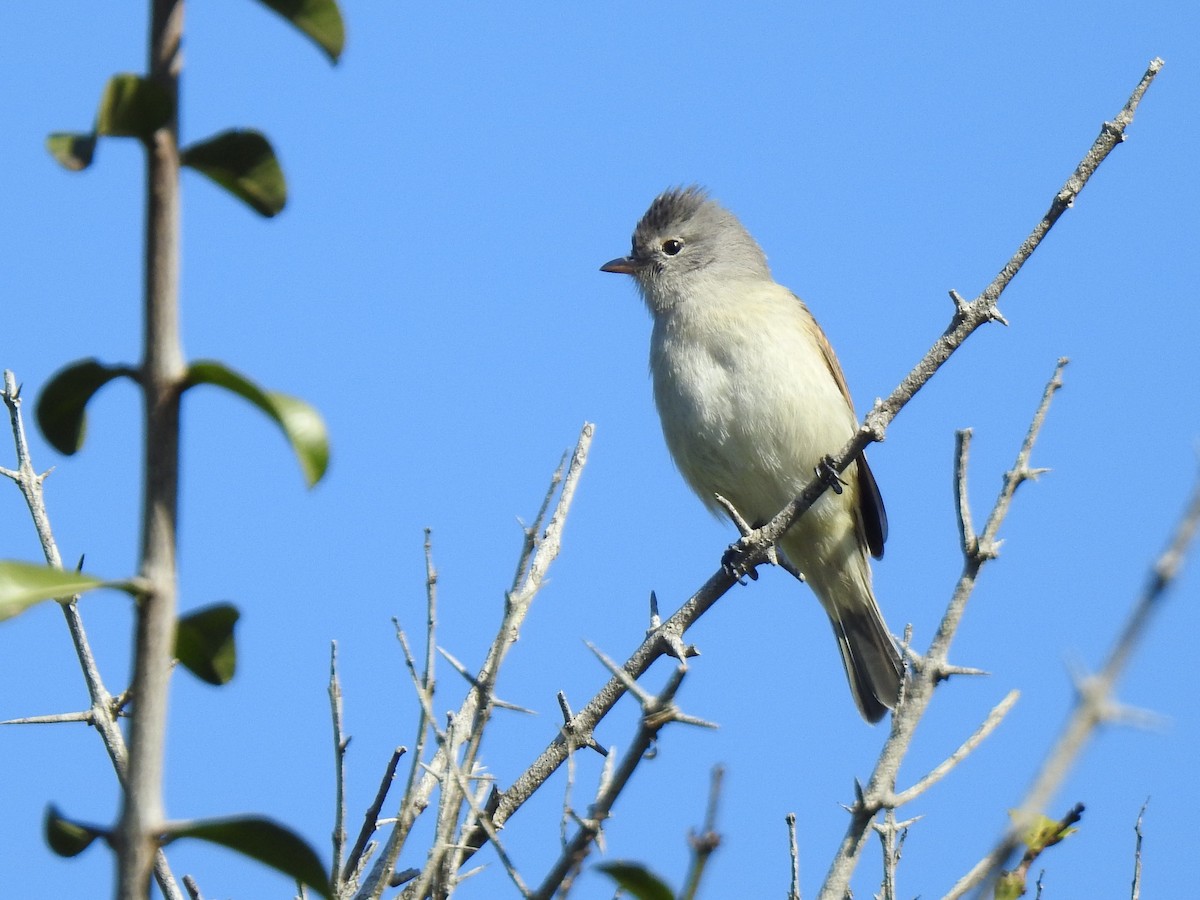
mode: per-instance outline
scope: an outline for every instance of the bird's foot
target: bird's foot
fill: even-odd
[[[728,547],[722,557],[721,563],[723,570],[740,584],[744,584],[747,577],[751,580],[758,580],[758,575],[756,568],[756,564],[751,562],[751,555],[742,545],[742,541],[733,543]]]
[[[831,456],[826,455],[815,468],[814,472],[833,492],[840,495],[843,491],[843,487],[848,483],[843,480],[835,467]]]

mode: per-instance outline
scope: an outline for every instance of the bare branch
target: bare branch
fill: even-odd
[[[364,820],[358,836],[343,869],[343,882],[357,882],[358,871],[362,862],[370,839],[379,826],[379,815],[393,782],[399,761],[406,751],[406,747],[400,746],[394,750],[387,764],[378,790],[374,799],[364,815]]]
[[[1151,616],[1159,607],[1169,588],[1175,579],[1200,525],[1200,477],[1188,506],[1179,521],[1166,549],[1153,566],[1146,587],[1134,606],[1101,671],[1083,684],[1076,698],[1074,709],[1013,818],[1013,822],[992,851],[958,882],[947,896],[958,897],[994,876],[1015,850],[1031,822],[1049,802],[1100,723],[1111,718],[1115,707],[1112,698],[1114,687],[1145,631]]]
[[[992,733],[1015,704],[1020,695],[1019,690],[1012,690],[1005,697],[990,713],[977,730],[953,753],[910,788],[895,795],[887,806],[894,808],[915,799],[939,781]]]
[[[564,526],[586,461],[595,426],[585,423],[564,475],[560,470],[555,473],[554,484],[561,482],[558,498],[543,529],[542,520],[551,503],[546,499],[535,527],[526,530],[527,541],[532,530],[535,547],[518,566],[518,581],[506,596],[505,614],[496,636],[468,694],[454,717],[455,721],[466,724],[457,729],[455,739],[443,741],[421,778],[406,792],[396,827],[358,896],[377,898],[387,883],[400,849],[416,817],[428,804],[429,798],[453,755],[463,749],[462,768],[469,771],[473,768],[482,736],[495,704],[494,687],[499,670],[543,583],[548,569],[559,552]],[[487,840],[485,831],[480,825],[466,839],[472,851]],[[416,884],[405,888],[405,896],[417,895]],[[503,820],[497,821],[493,812],[493,823],[499,828]]]
[[[183,880],[184,886],[188,893],[189,900],[203,900],[198,884],[192,875],[184,875]]]
[[[688,670],[679,665],[674,671],[663,689],[657,696],[647,697],[643,704],[643,714],[639,728],[630,746],[621,757],[609,782],[591,806],[587,819],[582,821],[579,828],[533,896],[539,900],[549,900],[561,884],[565,888],[573,876],[579,869],[607,819],[614,803],[651,747],[661,729],[670,721],[699,721],[683,715],[674,705],[673,698]]]
[[[956,507],[961,546],[965,557],[969,558],[978,551],[978,541],[974,530],[968,497],[967,476],[972,429],[966,428],[956,432],[956,446],[954,476]]]
[[[799,857],[796,830],[796,813],[787,813],[786,822],[788,833],[790,862],[791,866],[789,890],[787,900],[801,900],[801,896],[799,884]]]
[[[1061,370],[1066,361],[1060,360],[1047,386],[1013,466],[1007,473],[975,553],[965,556],[963,570],[937,631],[926,654],[913,660],[913,677],[906,681],[903,697],[893,716],[891,730],[865,788],[858,788],[847,831],[831,864],[819,897],[823,900],[841,900],[849,888],[850,878],[856,866],[872,820],[878,811],[896,806],[895,781],[899,767],[909,747],[917,725],[928,708],[935,688],[948,674],[959,668],[950,666],[947,660],[950,646],[982,568],[995,554],[996,536],[1007,512],[1017,485],[1022,478],[1051,400],[1061,383]],[[927,778],[941,777],[932,773]]]
[[[125,703],[125,693],[115,699],[106,688],[90,645],[75,596],[60,603],[88,691],[91,706],[86,721],[97,729],[121,786],[126,784],[127,751],[124,735],[116,721]],[[17,471],[4,470],[4,474],[13,479],[26,499],[47,564],[62,569],[62,560],[51,526],[44,500],[43,483],[47,473],[36,474],[29,449],[21,409],[20,389],[11,370],[4,370],[3,400],[8,409],[17,455]],[[160,848],[155,852],[153,863],[156,881],[167,900],[184,900],[171,870],[164,851]]]
[[[1134,871],[1131,888],[1131,900],[1140,900],[1140,887],[1142,867],[1142,845],[1143,839],[1142,824],[1148,803],[1148,799],[1142,805],[1135,823],[1135,844]]]
[[[345,755],[349,740],[344,737],[343,720],[343,698],[337,670],[337,641],[331,641],[330,664],[330,674],[328,690],[330,701],[334,743],[335,779],[335,815],[332,842],[331,882],[337,889],[343,876],[343,862],[345,845],[347,837],[345,826],[346,815],[345,782]]]
[[[702,831],[698,834],[689,834],[689,844],[692,850],[692,856],[684,887],[679,896],[683,900],[693,900],[696,896],[708,861],[719,846],[722,838],[716,829],[716,816],[725,768],[717,764],[712,771],[708,804]]]

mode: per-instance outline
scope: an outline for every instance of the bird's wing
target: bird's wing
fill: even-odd
[[[866,544],[873,558],[882,558],[888,533],[887,515],[879,488],[869,468],[864,454],[860,454],[857,463],[858,499],[861,527]],[[843,373],[829,341],[818,323],[809,313],[808,318],[828,369],[853,415],[854,405]],[[797,298],[807,313],[807,307]]]

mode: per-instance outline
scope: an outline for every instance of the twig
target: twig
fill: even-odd
[[[529,898],[531,893],[512,861],[497,832],[489,820],[490,814],[481,804],[478,797],[472,797],[467,782],[467,776],[458,765],[453,763],[448,767],[448,771],[455,780],[459,790],[469,806],[474,821],[486,831],[488,841],[492,844],[503,867],[522,897]],[[490,777],[481,787],[481,794],[492,790]],[[448,869],[454,873],[462,861],[455,858]],[[461,842],[452,848],[460,852],[468,849],[468,845]]]
[[[880,810],[897,806],[897,798],[910,796],[914,789],[895,794],[895,779],[916,728],[929,705],[936,685],[957,668],[948,664],[949,649],[983,565],[995,556],[998,531],[1007,513],[1017,486],[1027,477],[1028,461],[1054,394],[1062,386],[1061,373],[1067,360],[1060,359],[1046,387],[1021,448],[1005,479],[983,532],[974,543],[974,552],[964,551],[964,567],[938,629],[927,652],[913,661],[913,677],[906,682],[903,699],[893,716],[891,730],[865,788],[858,788],[847,831],[832,861],[819,897],[823,900],[841,900],[846,894],[872,819]],[[937,779],[943,774],[940,767],[922,780]]]
[[[510,591],[516,591],[518,587],[528,576],[529,565],[533,553],[537,546],[537,539],[555,492],[562,480],[564,468],[567,463],[567,457],[565,453],[552,476],[550,484],[545,494],[532,526],[526,526],[522,521],[523,540]]]
[[[968,497],[967,476],[972,429],[966,428],[956,432],[956,445],[954,475],[954,481],[957,519],[963,555],[969,557],[978,551],[978,540],[974,530]]]
[[[994,849],[957,883],[947,897],[958,897],[992,877],[1015,850],[1033,818],[1046,806],[1099,724],[1111,718],[1116,710],[1112,697],[1113,689],[1145,631],[1151,616],[1158,608],[1177,575],[1200,524],[1200,478],[1188,506],[1178,523],[1167,548],[1153,566],[1146,586],[1133,608],[1100,673],[1080,684],[1073,711],[1043,764],[1007,830]]]
[[[1148,798],[1142,805],[1135,823],[1135,844],[1134,871],[1131,888],[1131,900],[1140,900],[1140,887],[1142,868],[1142,844],[1143,840],[1142,823],[1148,802]]]
[[[1000,881],[997,885],[997,891],[1000,895],[1011,897],[1024,895],[1027,890],[1028,873],[1034,863],[1046,849],[1059,843],[1074,830],[1073,826],[1081,819],[1084,811],[1084,804],[1075,804],[1059,822],[1053,822],[1047,819],[1035,828],[1025,839],[1027,846],[1017,867],[1013,871],[1001,873]],[[1037,879],[1037,895],[1041,896],[1043,871]]]
[[[724,772],[724,768],[718,765],[713,767],[708,802],[703,826],[700,834],[689,834],[689,842],[692,852],[692,858],[683,889],[680,894],[680,900],[693,900],[696,896],[708,861],[719,846],[722,838],[716,829],[717,806],[720,796]]]
[[[343,858],[347,835],[345,827],[346,814],[345,783],[345,755],[349,740],[344,737],[343,720],[343,698],[337,670],[337,641],[331,641],[329,691],[334,743],[335,779],[335,817],[332,839],[331,883],[337,891],[344,873]]]
[[[344,882],[357,881],[357,874],[369,841],[378,827],[379,815],[393,782],[399,761],[407,750],[402,745],[394,750],[387,764],[378,790],[374,799],[364,815],[364,820],[358,836],[343,869],[342,876]]]
[[[590,848],[596,839],[616,800],[653,744],[659,731],[670,721],[681,721],[697,724],[707,724],[679,712],[672,702],[687,670],[679,665],[673,672],[663,690],[656,696],[646,696],[643,702],[643,715],[636,735],[616,766],[611,779],[590,809],[587,819],[582,820],[579,828],[537,890],[532,896],[540,900],[547,900],[578,871]],[[617,666],[599,653],[602,660],[614,670]]]
[[[789,812],[786,817],[788,836],[790,863],[790,880],[787,900],[801,900],[801,895],[799,883],[799,858],[796,828],[796,814]]]
[[[92,652],[75,596],[60,603],[82,672],[91,703],[89,723],[97,729],[121,786],[126,784],[127,750],[124,736],[116,720],[125,702],[125,695],[115,699],[107,690]],[[27,502],[47,564],[62,569],[61,556],[53,534],[44,499],[43,483],[47,473],[37,474],[32,462],[22,416],[20,391],[13,373],[5,369],[3,399],[8,409],[17,455],[17,471],[3,470],[4,474],[13,479]],[[171,870],[164,851],[159,847],[154,856],[154,875],[166,900],[184,900]]]
[[[947,774],[995,730],[1019,698],[1020,692],[1014,689],[1008,693],[1002,701],[994,707],[979,728],[956,750],[940,764],[930,771],[916,783],[904,791],[894,795],[888,806],[893,808],[898,807],[916,798],[942,779]]]
[[[559,552],[566,519],[585,465],[594,431],[592,423],[585,423],[564,474],[556,472],[549,495],[561,478],[557,502],[543,502],[543,510],[551,510],[543,531],[540,522],[536,526],[541,536],[528,560],[520,569],[523,573],[520,583],[506,595],[505,612],[501,625],[470,690],[454,718],[463,724],[455,741],[440,746],[428,769],[405,802],[400,815],[401,824],[412,822],[438,782],[438,773],[445,768],[448,756],[458,752],[460,745],[465,745],[462,766],[469,771],[474,765],[482,737],[494,706],[494,685],[500,669],[544,581],[547,571]],[[372,871],[367,883],[378,884],[380,891],[389,871],[376,872],[391,853],[393,841],[389,838],[388,846]],[[465,839],[471,850],[466,853],[465,859],[487,840],[483,827],[477,827]],[[405,888],[404,897],[417,896],[416,885]],[[502,823],[493,815],[493,824],[498,828]],[[362,895],[377,897],[378,893]]]
[[[880,837],[883,859],[883,875],[879,897],[883,900],[897,900],[896,881],[896,872],[901,856],[904,842],[907,836],[908,828],[919,819],[914,818],[898,823],[893,809],[889,808],[884,815],[882,823],[874,822],[874,827]]]
[[[356,900],[363,898],[378,900],[387,884],[417,816],[428,806],[428,793],[422,798],[417,796],[418,776],[424,763],[424,749],[428,730],[433,727],[432,700],[435,683],[434,677],[438,571],[433,563],[431,530],[426,528],[424,534],[424,553],[426,565],[426,652],[424,673],[418,676],[403,630],[397,620],[393,619],[397,637],[402,647],[410,674],[414,681],[419,704],[417,731],[413,756],[400,806],[401,811],[385,844],[383,851],[355,896]],[[397,880],[402,873],[396,873]]]

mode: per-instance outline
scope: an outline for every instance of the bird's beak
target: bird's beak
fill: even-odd
[[[600,271],[621,274],[634,275],[637,271],[639,267],[638,261],[632,257],[622,257],[611,260],[600,267]]]

